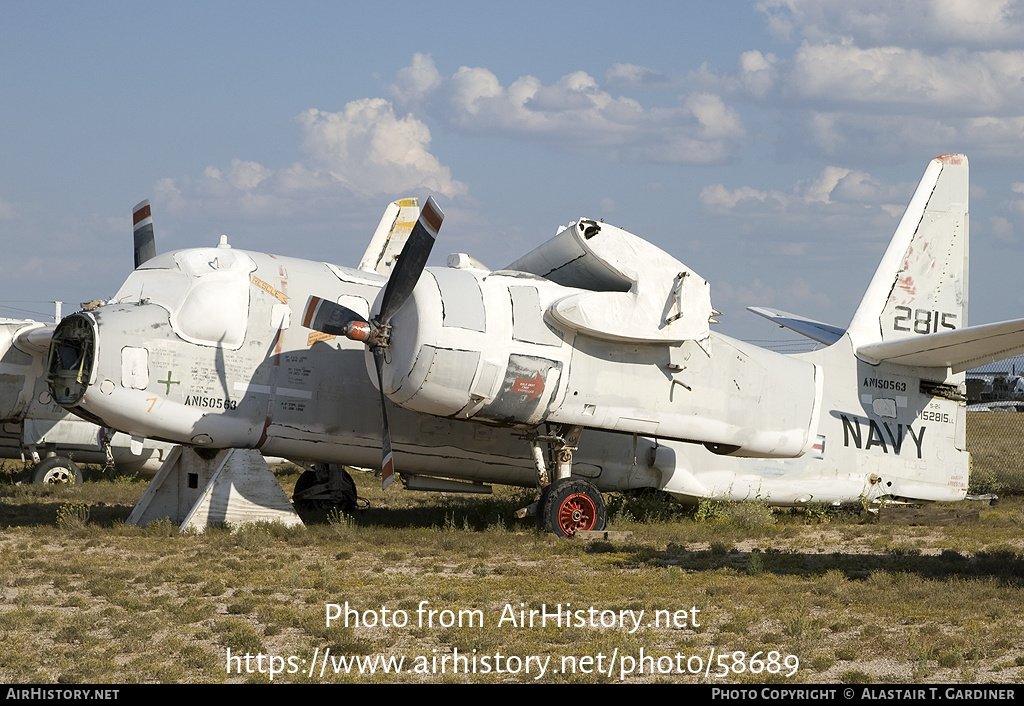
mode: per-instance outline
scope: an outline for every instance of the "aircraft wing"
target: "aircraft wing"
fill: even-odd
[[[873,363],[885,361],[902,365],[928,367],[949,367],[956,373],[974,368],[980,365],[1012,357],[1024,352],[1024,318],[1010,321],[968,327],[961,329],[863,345],[857,349],[857,355]]]
[[[782,327],[787,328],[818,342],[829,345],[839,340],[846,333],[843,329],[804,317],[779,310],[760,307],[746,307],[749,311],[772,321]]]

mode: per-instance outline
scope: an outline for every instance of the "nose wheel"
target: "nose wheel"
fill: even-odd
[[[573,536],[579,531],[605,529],[607,522],[607,509],[602,495],[589,481],[570,477],[557,480],[545,488],[540,501],[538,517],[540,525],[544,530],[560,536]]]

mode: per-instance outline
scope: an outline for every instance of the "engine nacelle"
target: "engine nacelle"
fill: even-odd
[[[538,277],[511,273],[497,275],[478,270],[446,268],[426,269],[410,297],[393,319],[389,355],[383,370],[384,393],[394,402],[409,409],[440,416],[472,418],[503,424],[534,426],[544,420],[564,390],[562,373],[571,359],[572,347],[565,344],[563,333],[543,320],[546,303],[563,288]],[[367,357],[368,368],[373,376],[372,357]]]

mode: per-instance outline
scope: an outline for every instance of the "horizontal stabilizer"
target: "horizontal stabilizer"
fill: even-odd
[[[782,327],[787,328],[808,338],[827,345],[831,345],[840,339],[845,333],[843,329],[811,319],[779,310],[760,307],[747,307],[749,311],[772,321]]]
[[[968,327],[961,329],[863,345],[856,350],[858,356],[872,363],[887,362],[910,366],[942,368],[951,368],[953,373],[965,371],[981,365],[1009,358],[1024,352],[1024,319]]]

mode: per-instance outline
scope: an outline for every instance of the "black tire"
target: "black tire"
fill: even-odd
[[[592,484],[585,480],[571,477],[557,480],[546,488],[541,496],[539,518],[543,529],[559,536],[571,536],[582,530],[604,530],[607,525],[607,510],[603,496]]]
[[[355,484],[349,473],[342,468],[343,477],[350,489],[336,504],[325,500],[294,500],[296,505],[305,508],[325,510],[336,509],[339,513],[351,515],[357,508],[357,499],[355,493]],[[300,476],[295,485],[293,492],[293,497],[317,484],[317,475],[314,471],[306,470]]]
[[[33,468],[33,482],[40,484],[83,484],[83,477],[80,468],[68,458],[60,456],[52,456],[42,460]]]
[[[317,483],[316,473],[307,469],[300,475],[295,484],[293,492],[293,500],[296,505],[309,508],[319,508],[320,504],[316,501],[302,500],[296,498],[300,493],[308,489]]]

